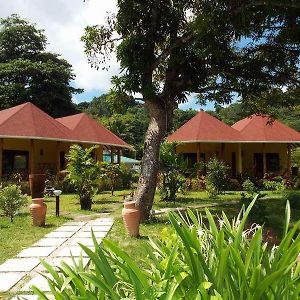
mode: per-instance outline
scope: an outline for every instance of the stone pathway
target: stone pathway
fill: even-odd
[[[89,259],[77,243],[81,243],[92,249],[94,248],[91,233],[92,228],[98,242],[101,243],[102,239],[107,235],[113,224],[113,218],[101,217],[96,219],[88,221],[76,221],[68,222],[45,236],[31,247],[23,250],[15,258],[9,259],[0,266],[0,293],[14,294],[18,293],[21,299],[37,299],[35,295],[30,295],[32,285],[35,285],[44,291],[50,291],[47,282],[43,276],[38,273],[47,272],[40,263],[41,258],[54,266],[60,266],[61,260],[73,265],[71,254],[77,261],[81,253],[83,257],[83,262],[86,267],[89,262]],[[17,297],[12,298],[17,300]]]

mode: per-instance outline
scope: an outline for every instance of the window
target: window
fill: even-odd
[[[64,170],[66,166],[65,161],[65,153],[66,152],[62,151],[60,153],[60,170]]]
[[[197,161],[197,154],[195,153],[182,153],[184,160],[186,160],[188,164],[188,168],[192,168]]]
[[[279,153],[266,153],[266,157],[267,171],[270,172],[276,172],[280,170],[279,155]]]
[[[26,173],[28,172],[28,163],[29,153],[26,151],[24,151],[4,150],[3,153],[3,174],[8,175],[15,172]]]

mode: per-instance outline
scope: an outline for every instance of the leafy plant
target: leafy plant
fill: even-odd
[[[292,208],[296,209],[300,209],[300,191],[298,190],[290,190],[286,192],[284,196],[286,200],[288,200]]]
[[[277,247],[272,247],[263,241],[263,226],[246,227],[248,215],[255,202],[255,198],[246,210],[242,210],[236,219],[229,221],[224,212],[218,226],[210,212],[206,209],[207,224],[203,222],[203,218],[189,210],[186,216],[182,216],[172,213],[168,216],[173,229],[163,229],[161,241],[149,240],[149,256],[145,263],[145,268],[141,269],[133,258],[129,257],[125,252],[109,240],[103,240],[103,246],[99,246],[94,236],[95,252],[81,244],[82,249],[86,252],[91,260],[92,264],[89,270],[85,271],[80,262],[72,267],[63,262],[58,271],[46,263],[42,262],[54,279],[47,278],[52,294],[56,299],[157,299],[165,300],[169,299],[249,299],[254,300],[271,299],[294,300],[299,299],[300,281],[300,262],[298,258],[300,247],[300,234],[298,230],[300,220],[288,231],[290,211],[288,201],[286,207],[285,222],[282,240]],[[43,299],[52,298],[34,286],[33,291]]]
[[[118,180],[121,176],[122,172],[119,164],[110,163],[106,162],[102,162],[101,165],[101,177],[107,179],[111,190],[111,194],[113,197],[114,193],[114,189],[117,178]]]
[[[28,204],[27,195],[23,195],[21,190],[19,186],[15,185],[10,185],[5,187],[0,190],[0,207],[3,211],[5,216],[10,217],[11,222],[13,222],[13,219],[18,210],[22,207],[27,205]]]
[[[177,143],[168,143],[166,142],[161,145],[160,152],[160,166],[161,182],[159,188],[160,196],[163,201],[176,201],[177,194],[179,191],[184,189],[185,183],[185,178],[183,174],[187,167],[187,163],[184,159],[182,155],[176,153],[176,149]]]
[[[207,165],[206,186],[207,193],[208,193],[210,197],[215,197],[222,193],[222,192],[226,190],[226,186],[228,183],[228,168],[223,161],[219,161],[215,156],[208,161]]]
[[[264,176],[266,177],[262,180],[263,188],[264,190],[277,191],[282,191],[286,189],[286,186],[284,181],[282,177],[280,176],[272,177]]]
[[[99,168],[99,164],[93,159],[92,154],[96,147],[95,146],[90,148],[85,149],[79,145],[72,145],[70,148],[69,154],[67,157],[68,162],[67,167],[68,175],[66,176],[66,180],[69,180],[76,190],[80,200],[81,209],[86,210],[90,210],[92,205],[92,197],[96,194],[99,181],[100,173]]]

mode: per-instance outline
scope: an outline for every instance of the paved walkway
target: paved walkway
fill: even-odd
[[[85,266],[89,263],[89,259],[77,243],[81,243],[93,249],[93,242],[91,234],[91,229],[93,229],[96,238],[100,244],[102,239],[106,236],[113,224],[113,218],[101,217],[96,219],[88,221],[78,221],[68,222],[45,236],[31,247],[23,250],[15,258],[9,259],[0,266],[0,293],[3,292],[11,294],[18,293],[22,299],[37,299],[37,297],[30,294],[32,285],[35,285],[44,291],[50,291],[46,279],[38,273],[47,272],[40,263],[40,259],[43,259],[54,266],[60,266],[61,260],[73,265],[71,255],[78,260],[81,252],[83,257],[83,262]]]

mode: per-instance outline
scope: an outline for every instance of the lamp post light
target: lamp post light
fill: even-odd
[[[58,218],[59,214],[59,210],[60,200],[59,196],[61,195],[62,191],[60,190],[54,190],[53,192],[56,197],[56,215]]]

